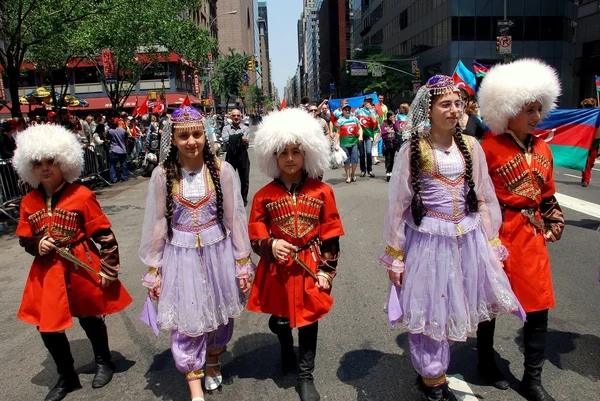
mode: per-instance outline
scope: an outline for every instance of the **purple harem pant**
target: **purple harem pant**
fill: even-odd
[[[409,340],[411,355],[411,359],[413,366],[417,372],[424,380],[425,384],[429,384],[427,379],[440,379],[441,382],[445,382],[445,374],[449,365],[450,357],[449,344],[447,340],[437,341],[423,334],[415,334],[409,333]]]
[[[219,326],[217,330],[203,334],[197,337],[190,337],[180,333],[175,330],[171,332],[171,349],[176,366],[179,371],[185,374],[203,369],[206,359],[206,354],[208,349],[209,354],[220,355],[225,349],[232,337],[234,325],[234,320],[230,318],[228,324]]]

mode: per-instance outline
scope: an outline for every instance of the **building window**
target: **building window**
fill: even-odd
[[[401,12],[399,18],[399,22],[400,30],[407,28],[408,24],[408,12],[409,11],[405,10]]]

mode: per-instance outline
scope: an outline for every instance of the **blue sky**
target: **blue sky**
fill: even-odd
[[[269,40],[269,47],[272,69],[272,80],[279,91],[279,95],[282,100],[284,95],[283,91],[288,77],[294,75],[298,62],[297,21],[300,17],[303,5],[303,0],[267,0]]]

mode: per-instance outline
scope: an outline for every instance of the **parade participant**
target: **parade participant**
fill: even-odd
[[[251,287],[254,267],[250,258],[251,251],[246,216],[235,171],[228,163],[219,161],[211,152],[205,136],[205,128],[200,113],[190,106],[182,106],[171,114],[172,134],[167,126],[161,140],[160,167],[154,170],[149,186],[139,255],[143,263],[150,267],[143,280],[151,297],[158,300],[157,327],[171,332],[171,348],[177,369],[185,374],[193,401],[204,401],[200,380],[205,376],[205,388],[210,391],[219,388],[222,382],[219,357],[224,351],[233,334],[234,319],[243,311],[244,295]]]
[[[318,122],[299,109],[285,109],[265,117],[257,132],[256,153],[261,171],[274,180],[258,191],[254,198],[249,223],[249,232],[254,251],[261,257],[254,286],[248,304],[248,310],[270,314],[269,327],[278,337],[281,347],[282,368],[285,373],[296,368],[296,356],[293,349],[292,328],[299,328],[299,364],[297,390],[302,401],[316,401],[321,398],[315,387],[313,375],[317,342],[318,323],[330,310],[333,300],[330,294],[333,279],[336,275],[339,253],[339,237],[344,234],[332,188],[317,179],[329,165],[328,143]]]
[[[381,115],[377,110],[378,116],[378,123],[380,129],[376,132],[372,146],[372,151],[373,165],[376,165],[380,163],[378,156],[383,155],[383,139],[381,133],[381,127],[384,122],[387,118],[388,108],[384,103],[384,95],[378,95],[379,105],[380,105]]]
[[[597,129],[595,133],[594,138],[590,147],[585,169],[582,173],[581,180],[581,187],[587,187],[591,180],[591,172],[594,166],[596,158],[598,157],[598,152],[600,145],[600,129]],[[582,108],[596,108],[596,100],[593,98],[589,98],[583,100],[580,104]]]
[[[241,186],[241,191],[244,207],[248,202],[250,163],[248,152],[249,142],[249,127],[240,123],[242,115],[240,109],[235,109],[230,112],[231,124],[226,125],[222,130],[221,137],[227,148],[226,160],[238,173]]]
[[[344,167],[346,175],[346,183],[355,182],[356,180],[356,171],[359,159],[358,154],[358,146],[363,142],[363,131],[357,118],[351,115],[351,106],[347,103],[342,106],[342,115],[336,120],[337,133],[340,145],[346,154],[347,158],[344,162]]]
[[[549,256],[546,243],[560,239],[564,226],[564,218],[554,194],[553,161],[551,150],[544,140],[532,135],[538,123],[556,106],[555,102],[560,93],[560,84],[555,70],[542,62],[534,59],[523,59],[507,64],[497,65],[488,72],[482,81],[478,97],[484,122],[494,132],[500,134],[482,142],[491,178],[503,212],[503,222],[500,239],[508,249],[508,258],[503,265],[515,294],[527,314],[523,332],[524,354],[524,374],[519,389],[528,400],[543,401],[554,400],[541,385],[542,367],[544,363],[549,309],[555,307]],[[477,334],[477,344],[480,368],[483,378],[498,388],[507,389],[508,383],[495,365],[493,343],[495,324],[493,320],[480,324]]]
[[[83,150],[76,137],[66,129],[57,125],[36,125],[18,135],[13,165],[21,178],[35,188],[22,199],[20,207],[20,218],[16,231],[20,243],[34,258],[24,291],[17,318],[36,326],[56,365],[59,376],[58,382],[46,397],[46,401],[62,400],[69,392],[81,388],[65,330],[73,325],[72,318],[76,316],[92,344],[96,367],[92,388],[99,388],[111,381],[114,372],[104,315],[119,312],[132,302],[131,298],[119,281],[119,256],[118,245],[109,220],[102,211],[93,192],[81,185],[71,183],[80,175],[83,163]]]
[[[385,158],[386,176],[386,180],[389,182],[392,175],[395,153],[399,150],[401,143],[401,138],[398,133],[395,114],[392,112],[388,112],[386,116],[387,118],[382,122],[381,129],[383,144],[383,153]]]
[[[501,267],[507,251],[498,238],[498,231],[501,224],[501,213],[487,170],[484,153],[476,140],[463,134],[456,126],[463,105],[451,77],[436,75],[428,80],[426,85],[420,88],[410,109],[404,132],[406,142],[397,155],[390,185],[384,231],[387,248],[379,260],[388,270],[389,278],[393,283],[388,304],[388,316],[391,323],[402,322],[408,329],[412,363],[418,374],[418,381],[426,400],[448,400],[452,397],[445,375],[450,360],[449,341],[466,341],[467,335],[475,331],[479,322],[492,319],[501,314],[515,313],[522,316],[522,310]]]
[[[378,124],[377,115],[374,107],[372,98],[367,96],[364,100],[363,107],[355,111],[355,115],[358,119],[363,133],[363,140],[358,145],[360,163],[361,177],[364,177],[368,174],[372,178],[376,176],[372,171],[372,146],[375,133],[378,132]]]

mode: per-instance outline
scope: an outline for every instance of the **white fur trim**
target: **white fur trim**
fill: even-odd
[[[507,64],[498,64],[491,68],[482,81],[478,94],[478,100],[481,116],[485,124],[495,133],[504,133],[510,119],[518,115],[525,105],[538,100],[542,105],[542,119],[546,116],[548,112],[556,107],[556,101],[561,92],[560,82],[556,70],[538,59],[521,59]]]
[[[264,118],[256,133],[255,150],[260,170],[272,179],[280,176],[280,170],[277,163],[277,157],[287,145],[296,143],[301,145],[301,148],[304,152],[304,169],[310,178],[317,178],[322,175],[329,165],[330,144],[319,122],[304,110],[292,108],[287,108],[283,110],[272,112]]]
[[[17,135],[16,140],[17,147],[12,160],[13,166],[21,178],[34,187],[38,187],[39,183],[33,172],[33,163],[45,159],[53,158],[60,166],[61,171],[65,180],[71,182],[80,176],[83,165],[83,149],[75,134],[58,125],[37,125],[31,127]]]

